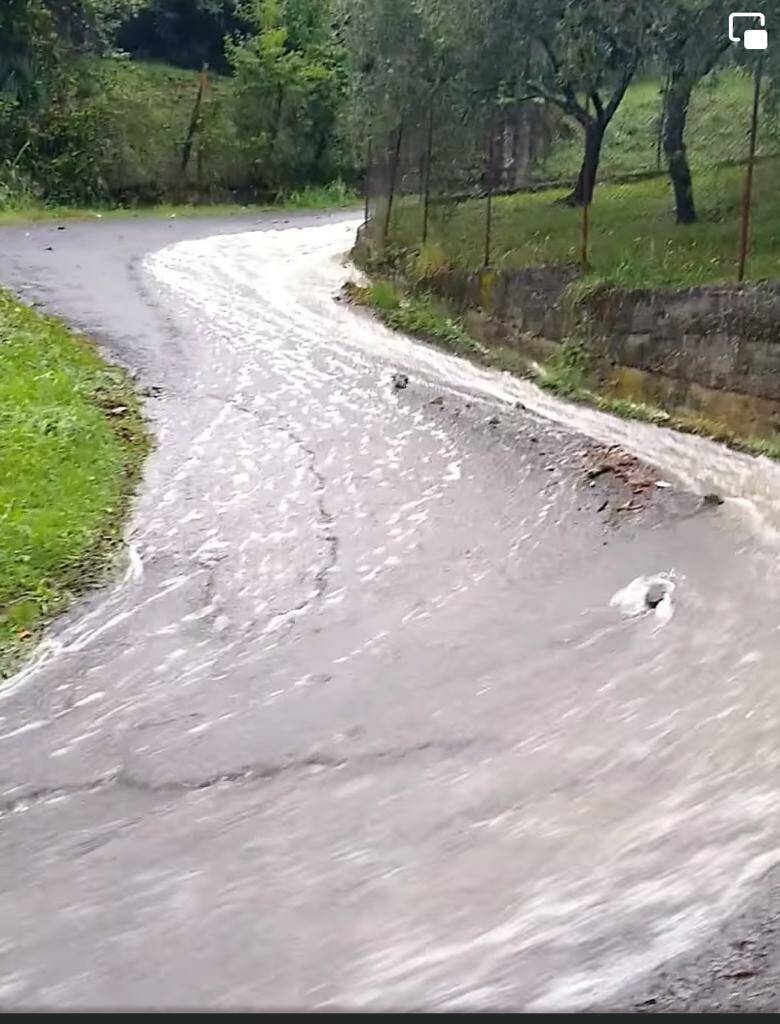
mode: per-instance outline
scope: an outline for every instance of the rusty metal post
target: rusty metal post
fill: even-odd
[[[665,122],[666,103],[671,81],[671,70],[667,70],[666,76],[663,89],[661,93],[661,108],[659,114],[656,139],[655,170],[660,173],[662,166],[662,153],[664,126]]]
[[[589,268],[589,215],[591,199],[591,182],[588,176],[589,172],[586,158],[586,164],[584,184],[585,200],[582,207],[581,234],[581,249],[580,260],[582,267],[586,272]],[[588,99],[586,99],[586,114],[590,112],[590,104]]]
[[[484,268],[490,267],[492,255],[492,214],[494,183],[494,176],[495,119],[495,111],[493,108],[489,121],[489,129],[487,149],[487,167],[486,184],[487,188],[486,205],[485,235]]]
[[[398,126],[394,151],[392,158],[390,179],[388,193],[388,197],[383,236],[382,243],[385,244],[389,234],[395,191],[397,174],[403,135],[403,122]]]
[[[748,157],[744,180],[742,200],[737,279],[738,283],[742,283],[744,279],[749,239],[749,231],[752,196],[752,189],[758,126],[758,116],[760,100],[761,81],[763,68],[763,53],[757,59],[755,71],[752,113],[749,140]]]
[[[372,171],[373,152],[372,139],[370,134],[367,142],[366,163],[366,167],[364,185],[364,227],[367,228],[369,222],[370,212],[370,191]]]
[[[424,194],[423,225],[422,234],[422,244],[426,245],[428,238],[430,202],[431,170],[433,143],[433,131],[434,123],[433,104],[429,111],[428,125],[426,159]]]

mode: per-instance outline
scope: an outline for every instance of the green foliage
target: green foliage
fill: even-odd
[[[575,341],[568,341],[563,343],[549,361],[538,368],[537,380],[540,385],[562,395],[567,396],[574,395],[583,390],[587,366],[587,355],[586,350],[582,343]]]
[[[592,279],[629,288],[675,287],[734,282],[743,167],[703,167],[699,171],[700,220],[694,225],[677,225],[673,217],[673,199],[667,178],[659,176],[622,184],[602,184],[591,208],[589,259]],[[562,188],[547,191],[495,198],[493,205],[493,262],[497,269],[579,263],[583,213],[558,201],[567,194]],[[750,255],[747,270],[749,280],[780,279],[780,198],[775,186],[780,160],[766,159],[757,163],[754,180],[754,209]],[[445,253],[448,266],[479,270],[483,264],[485,203],[475,200],[458,204],[447,218],[431,220],[431,241]],[[419,243],[419,212],[417,202],[399,202],[391,231],[394,246],[412,252]]]
[[[343,54],[333,35],[328,3],[321,0],[257,0],[241,8],[216,0],[138,0],[10,0],[12,11],[0,10],[0,208],[7,208],[28,198],[14,187],[19,174],[49,203],[91,204],[110,201],[153,202],[163,199],[218,198],[233,195],[266,199],[321,185],[350,172],[342,159],[337,122],[344,91]],[[134,24],[139,17],[177,14],[184,19],[189,8],[221,20],[220,24],[244,27],[246,34],[227,43],[234,80],[213,74],[196,112],[198,77],[163,67],[88,55],[109,50],[121,21]]]
[[[63,606],[70,593],[83,589],[96,574],[120,536],[120,527],[148,443],[133,391],[123,374],[106,366],[88,345],[74,338],[58,323],[23,307],[11,296],[0,291],[0,677],[9,671],[15,656],[36,635],[42,624]]]
[[[390,327],[438,344],[460,354],[484,354],[485,348],[469,335],[462,321],[447,314],[442,306],[427,292],[408,293],[391,281],[381,278],[366,286],[352,289],[352,298],[357,304],[371,307],[386,324]]]
[[[249,29],[240,12],[241,0],[146,0],[135,16],[124,21],[117,34],[117,44],[119,48],[139,58],[163,61],[185,68],[199,70],[205,62],[212,70],[223,73],[229,70],[224,51],[224,42],[227,37],[231,38]]]
[[[694,90],[688,115],[688,158],[694,172],[710,168],[714,162],[743,159],[745,152],[745,131],[734,131],[735,124],[744,124],[751,103],[752,81],[744,72],[731,68],[725,68],[714,72],[702,80]],[[664,82],[656,77],[645,77],[631,85],[606,134],[601,161],[601,180],[659,170],[656,154]],[[550,154],[539,167],[539,175],[543,180],[567,182],[576,178],[581,156],[581,145],[575,128],[569,123],[568,129],[557,138]],[[776,146],[778,123],[776,113],[765,107],[762,116],[759,137],[765,151]]]
[[[243,150],[251,159],[253,184],[258,191],[273,194],[330,178],[338,168],[338,159],[332,147],[337,116],[345,88],[342,53],[331,32],[329,4],[320,0],[255,0],[244,8],[244,15],[256,30],[240,42],[227,42],[227,55],[236,80],[236,123]]]

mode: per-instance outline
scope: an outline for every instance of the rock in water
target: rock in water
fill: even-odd
[[[724,503],[724,499],[719,494],[711,492],[704,495],[702,501],[705,506],[719,506]]]
[[[645,602],[648,608],[653,609],[657,608],[667,593],[667,588],[663,583],[655,582],[648,587],[645,597]]]
[[[407,375],[403,373],[393,373],[392,381],[394,389],[399,390],[405,389],[409,383],[409,379]]]

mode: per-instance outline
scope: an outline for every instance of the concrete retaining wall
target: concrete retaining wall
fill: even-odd
[[[577,268],[553,267],[470,274],[453,270],[431,277],[422,284],[444,298],[466,318],[471,328],[486,344],[499,341],[513,345],[531,358],[542,358],[564,340],[574,337],[584,341],[594,357],[603,386],[622,396],[662,403],[668,409],[707,414],[743,433],[772,434],[780,430],[780,286],[698,287],[682,290],[621,290],[604,287],[576,300],[576,291],[569,288],[578,276]]]

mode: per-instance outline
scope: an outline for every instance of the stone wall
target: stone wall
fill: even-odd
[[[622,290],[603,287],[577,301],[568,286],[578,277],[577,268],[554,267],[471,274],[455,271],[437,275],[423,283],[463,314],[474,332],[486,343],[507,342],[532,358],[542,358],[567,338],[583,339],[593,356],[602,384],[620,396],[658,402],[669,408],[712,416],[741,432],[767,435],[780,429],[780,285],[699,287],[682,290]]]

